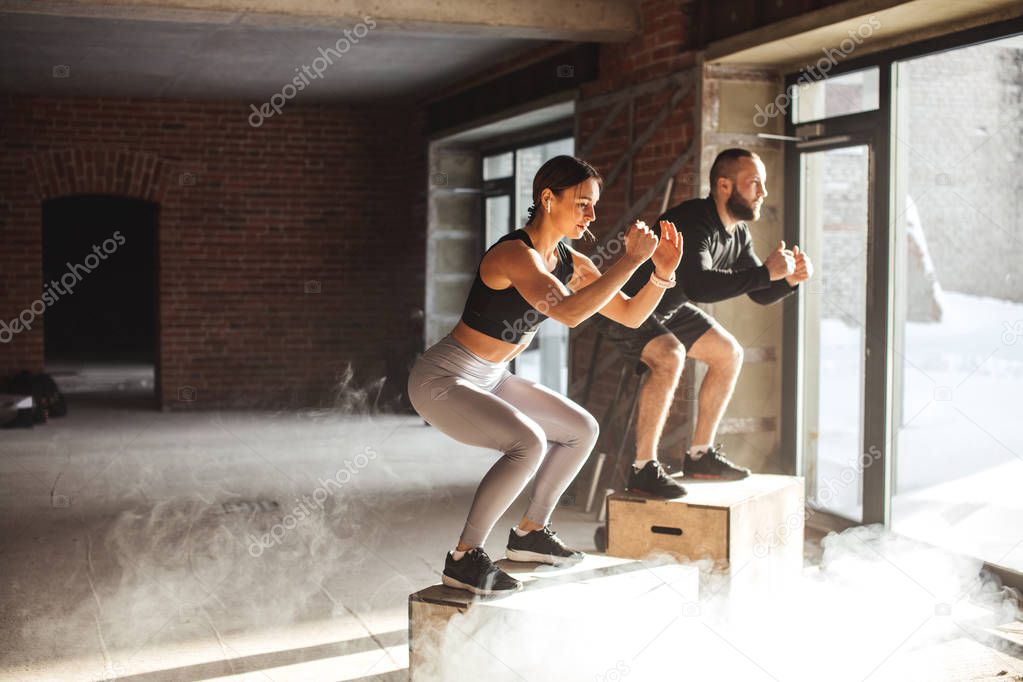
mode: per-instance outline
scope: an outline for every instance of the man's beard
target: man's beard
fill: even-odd
[[[745,221],[755,221],[758,217],[753,205],[738,193],[737,188],[733,186],[733,189],[726,203],[726,208],[729,214],[737,219]]]

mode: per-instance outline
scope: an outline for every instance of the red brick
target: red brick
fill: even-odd
[[[81,193],[116,194],[159,202],[162,401],[169,408],[208,408],[254,404],[312,404],[330,395],[334,376],[350,363],[367,378],[380,377],[388,344],[407,337],[410,310],[422,307],[425,295],[421,273],[425,257],[425,144],[417,112],[397,107],[309,106],[296,103],[256,130],[247,124],[247,105],[234,102],[151,101],[127,98],[60,98],[1,96],[0,225],[5,246],[0,252],[0,319],[12,320],[41,293],[41,201]],[[0,377],[21,369],[43,370],[43,329],[37,325],[0,347]],[[177,390],[186,385],[199,389],[195,403],[178,403]],[[305,280],[321,281],[321,294],[304,294]],[[182,173],[194,173],[195,185],[180,184]]]

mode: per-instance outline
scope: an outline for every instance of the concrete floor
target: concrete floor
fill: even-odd
[[[407,595],[438,581],[445,551],[455,541],[476,486],[496,454],[459,445],[412,416],[373,416],[350,411],[160,413],[147,408],[152,388],[135,369],[121,382],[106,368],[87,378],[80,375],[69,397],[70,415],[30,430],[0,430],[0,567],[3,613],[0,623],[0,680],[303,680],[407,680]],[[806,554],[814,564],[799,592],[743,601],[701,587],[700,619],[645,610],[594,638],[500,632],[486,646],[511,645],[512,653],[537,651],[515,643],[537,635],[564,660],[588,671],[596,652],[613,652],[642,625],[658,630],[627,662],[636,680],[658,680],[679,665],[679,642],[689,642],[683,667],[689,679],[823,679],[888,679],[1023,679],[1023,660],[980,643],[976,624],[1005,622],[981,615],[965,599],[978,567],[864,528],[868,534],[814,537]],[[569,544],[591,551],[595,521],[581,513],[558,510],[553,523]],[[501,557],[506,534],[525,506],[520,499],[496,528],[487,549]],[[934,645],[981,677],[921,675],[924,667],[947,670]],[[546,670],[544,658],[535,656],[520,671]],[[988,594],[989,605],[1001,607],[1001,596]],[[615,680],[616,666],[598,677]]]
[[[495,457],[491,452],[458,445],[412,416],[365,417],[331,412],[160,413],[138,406],[148,396],[138,385],[109,393],[73,392],[68,416],[30,430],[0,430],[0,565],[4,610],[0,625],[0,680],[359,679],[399,680],[407,676],[407,595],[438,581],[445,551],[455,541],[476,485]],[[559,511],[553,522],[561,535],[581,548],[592,548],[593,521]],[[495,531],[487,548],[500,557],[506,533],[524,507],[517,503]]]

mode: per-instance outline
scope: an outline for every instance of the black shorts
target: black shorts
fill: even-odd
[[[693,304],[687,302],[666,320],[654,312],[639,328],[634,329],[617,323],[608,319],[604,320],[603,332],[606,339],[614,345],[625,360],[633,364],[638,363],[643,349],[649,341],[658,336],[669,333],[674,334],[687,351],[705,333],[716,323],[714,319]]]

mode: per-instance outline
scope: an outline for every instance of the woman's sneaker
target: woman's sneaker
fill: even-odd
[[[580,562],[585,556],[583,552],[567,548],[562,541],[548,525],[542,529],[532,531],[522,536],[518,535],[513,527],[510,532],[506,553],[509,560],[527,562],[537,562],[555,565],[555,566]]]
[[[482,548],[467,550],[460,560],[455,560],[451,552],[447,554],[441,582],[447,586],[465,590],[481,596],[490,596],[510,593],[521,589],[522,583],[497,567]]]

